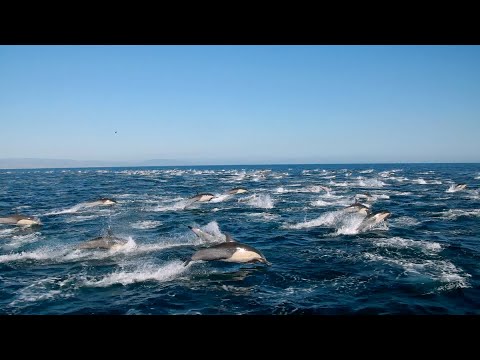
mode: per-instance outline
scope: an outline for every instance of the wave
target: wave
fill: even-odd
[[[14,233],[18,230],[16,227],[12,227],[10,228],[0,229],[0,238],[6,237]]]
[[[186,266],[184,266],[182,261],[174,260],[159,267],[151,264],[146,264],[139,267],[132,271],[117,271],[107,275],[97,280],[85,280],[83,286],[100,287],[107,287],[115,284],[128,285],[133,283],[151,281],[160,282],[164,282],[172,280],[178,277],[188,270],[193,263],[190,263]]]
[[[198,204],[188,199],[184,199],[170,204],[164,205],[158,205],[154,207],[147,208],[146,211],[160,212],[175,211],[185,210],[187,208],[191,208],[198,207]]]
[[[69,218],[64,222],[69,223],[80,222],[94,219],[99,217],[100,215],[96,214],[98,215],[91,215],[77,216],[70,218]]]
[[[50,277],[38,280],[18,291],[16,299],[9,304],[9,307],[22,307],[31,303],[50,300],[58,297],[67,298],[71,297],[73,294],[73,288],[68,286],[74,282],[74,278],[70,276],[65,279],[58,277]]]
[[[327,193],[331,191],[331,189],[327,187],[319,185],[310,185],[312,186],[308,186],[294,189],[286,189],[283,187],[277,187],[274,191],[274,192],[279,193],[318,193],[325,192]],[[297,184],[300,186],[303,184]],[[292,187],[292,185],[289,186]]]
[[[400,237],[394,237],[388,238],[376,239],[372,241],[375,246],[380,247],[386,248],[407,249],[414,249],[419,250],[427,254],[436,254],[440,252],[443,248],[440,243],[428,241],[418,240],[405,239]]]
[[[395,226],[398,227],[406,227],[415,226],[421,224],[421,221],[418,220],[412,217],[407,216],[403,216],[401,217],[397,217],[393,219],[390,220],[390,223]]]
[[[24,245],[33,243],[38,241],[41,237],[41,233],[39,232],[37,233],[32,233],[24,235],[17,235],[13,236],[10,242],[7,242],[2,245],[2,247],[14,248],[18,248],[24,246]]]
[[[368,261],[378,261],[402,268],[406,274],[414,277],[419,276],[423,278],[426,277],[434,281],[442,283],[437,289],[437,291],[446,291],[458,288],[466,288],[470,287],[468,280],[471,275],[458,268],[452,263],[450,261],[440,260],[403,259],[397,259],[370,253],[365,253],[364,256]]]
[[[333,198],[323,197],[329,199],[329,201],[326,201],[322,199],[317,200],[310,203],[311,206],[319,207],[334,206],[341,206],[345,207],[351,205],[352,201],[344,197],[339,197]]]
[[[65,254],[65,250],[52,249],[52,248],[47,247],[45,248],[41,248],[34,251],[23,252],[17,253],[13,253],[2,255],[0,255],[0,263],[5,263],[17,261],[33,260],[40,261],[49,260],[59,258]]]
[[[69,214],[78,212],[80,210],[85,208],[86,207],[86,203],[80,203],[70,208],[59,210],[54,211],[43,214],[46,216],[54,215]]]
[[[75,249],[74,245],[57,247],[44,247],[30,251],[0,255],[0,263],[4,263],[20,261],[49,261],[57,263],[72,262],[90,260],[102,260],[108,258],[119,256],[133,256],[151,252],[155,252],[163,250],[177,247],[201,245],[207,242],[194,236],[189,233],[187,237],[176,237],[169,239],[164,239],[160,242],[143,244],[137,244],[132,237],[123,237],[128,240],[126,244],[109,250],[93,249]],[[205,228],[210,229],[207,231],[215,233],[219,227],[215,222],[211,222]],[[223,233],[217,240],[222,241]]]
[[[455,220],[458,218],[463,216],[468,217],[473,217],[471,216],[479,217],[480,215],[480,209],[465,210],[459,209],[449,209],[449,210],[439,213],[440,216],[446,219],[451,220]]]
[[[337,187],[347,187],[350,185],[346,182],[338,182],[338,183],[331,180],[329,181],[329,185]]]
[[[268,213],[262,212],[264,213],[251,213],[247,214],[247,216],[254,217],[260,217],[267,221],[270,221],[278,219],[279,216],[275,214]]]

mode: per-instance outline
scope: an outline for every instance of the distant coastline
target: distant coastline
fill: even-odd
[[[245,162],[231,163],[203,163],[199,161],[160,159],[155,159],[143,161],[97,161],[62,159],[47,159],[25,158],[15,159],[12,158],[8,159],[0,159],[0,170],[31,169],[60,169],[83,168],[112,168],[135,167],[188,167],[197,166],[201,167],[236,166],[268,166],[291,165],[374,165],[417,164],[480,164],[480,162],[473,161],[451,162],[445,161],[431,162],[368,162],[297,162],[293,161],[277,162],[267,162],[249,163]]]
[[[48,159],[26,158],[20,158],[18,159],[11,158],[7,159],[0,159],[0,169],[43,169],[66,168],[86,168],[109,167],[133,167],[156,166],[177,166],[182,163],[182,161],[163,159],[158,159],[134,162],[135,161],[106,161],[59,159]],[[185,161],[184,166],[193,165]]]

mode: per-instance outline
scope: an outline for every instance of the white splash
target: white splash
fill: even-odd
[[[221,231],[217,222],[215,221],[211,221],[200,229],[212,235],[216,238],[220,239],[220,241],[225,241],[225,236]]]
[[[361,178],[359,179],[358,180],[358,186],[362,187],[375,188],[382,187],[387,184],[384,183],[384,182],[377,179],[365,179]]]
[[[182,261],[175,260],[165,264],[165,265],[159,267],[149,264],[141,266],[132,271],[118,271],[110,274],[98,280],[86,280],[84,283],[85,286],[100,287],[107,287],[115,284],[128,285],[133,283],[150,281],[163,282],[171,280],[178,277],[188,269],[191,265],[184,266]]]
[[[361,231],[358,229],[365,217],[364,215],[353,213],[340,219],[342,220],[337,224],[337,230],[334,235],[353,235],[370,230],[372,228],[366,228]]]
[[[13,236],[11,241],[4,244],[5,247],[16,248],[20,247],[24,245],[32,243],[37,242],[40,238],[41,233],[30,233],[32,234],[23,235],[19,235]]]
[[[331,190],[332,189],[322,186],[310,186],[303,189],[303,192],[308,192],[317,193],[325,191],[326,192],[330,192]]]
[[[17,261],[27,261],[31,260],[40,261],[52,261],[56,263],[60,263],[76,261],[93,260],[99,260],[117,256],[135,256],[143,253],[154,252],[181,246],[202,244],[202,241],[197,239],[188,239],[176,238],[168,240],[162,239],[162,241],[157,243],[143,244],[137,244],[132,237],[126,237],[127,241],[124,245],[118,246],[108,250],[96,249],[75,249],[75,245],[64,246],[57,248],[45,247],[32,251],[6,254],[0,256],[0,263],[5,263]]]
[[[388,248],[405,249],[417,249],[427,254],[437,254],[443,249],[440,243],[420,240],[416,240],[406,239],[399,237],[393,237],[391,238],[387,238],[377,239],[373,240],[373,244],[378,247]]]
[[[49,277],[34,282],[18,291],[16,299],[8,305],[12,307],[16,307],[20,304],[31,303],[48,300],[59,297],[66,298],[74,295],[70,287],[70,291],[65,291],[66,287],[64,286],[73,281],[71,277],[64,279],[57,277]]]
[[[347,187],[350,185],[346,182],[338,182],[338,183],[331,180],[329,181],[329,185],[337,187]]]
[[[0,263],[4,263],[22,260],[22,261],[29,260],[35,260],[40,261],[45,260],[49,260],[53,258],[58,258],[62,256],[65,252],[65,251],[54,250],[50,248],[41,248],[34,251],[15,253],[0,255]]]
[[[163,224],[161,221],[146,220],[144,221],[139,221],[132,224],[131,227],[137,229],[152,229],[157,227]]]
[[[301,229],[314,227],[327,226],[331,226],[338,222],[341,217],[346,215],[341,211],[332,211],[324,214],[317,218],[312,220],[306,221],[296,224],[288,224],[283,226],[283,228],[290,229]]]
[[[183,210],[187,208],[191,208],[197,205],[196,202],[191,202],[193,201],[187,199],[185,200],[181,200],[172,204],[164,205],[158,205],[157,207],[149,208],[148,211],[161,212],[172,211],[176,211]]]
[[[430,184],[436,185],[441,184],[442,184],[442,182],[438,180],[426,180],[422,178],[418,178],[420,179],[413,179],[412,182],[415,183],[423,185]]]
[[[261,194],[259,195],[255,194],[248,198],[246,202],[249,206],[261,208],[270,209],[274,207],[274,200],[267,194]]]
[[[0,238],[6,237],[10,235],[16,231],[17,231],[17,228],[13,228],[15,227],[11,228],[0,229]]]
[[[452,193],[456,192],[463,191],[466,189],[460,189],[456,188],[456,184],[453,184],[444,192],[448,193]]]
[[[70,223],[79,222],[85,221],[97,218],[100,216],[98,215],[81,215],[73,217],[72,217],[65,220],[66,223]]]
[[[352,201],[347,198],[346,198],[339,196],[332,196],[328,195],[322,197],[329,200],[330,201],[326,201],[322,199],[317,200],[310,203],[313,206],[317,207],[334,206],[340,206],[345,207],[351,205]]]
[[[408,192],[394,191],[389,192],[393,195],[402,196],[408,196],[413,194],[412,192]]]
[[[87,204],[88,203],[81,203],[69,208],[50,212],[43,214],[46,216],[52,215],[69,214],[78,212],[80,210],[85,208]]]
[[[418,178],[420,179],[416,179],[412,180],[412,182],[423,185],[425,185],[428,183],[422,178]]]

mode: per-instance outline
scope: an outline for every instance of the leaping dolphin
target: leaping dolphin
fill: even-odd
[[[17,214],[13,215],[11,215],[4,217],[0,217],[0,224],[10,224],[22,226],[42,225],[41,221],[38,219],[34,217]]]
[[[391,216],[391,212],[385,210],[384,211],[380,211],[376,213],[367,215],[360,224],[357,228],[358,231],[362,231],[369,227],[370,227],[383,221],[387,218]]]
[[[216,196],[210,193],[199,193],[189,199],[190,200],[193,202],[207,202],[211,200],[211,199],[215,197]]]
[[[101,198],[95,201],[89,202],[85,204],[85,207],[102,206],[107,206],[116,204],[118,203],[114,200],[109,198]]]
[[[184,266],[186,266],[192,261],[198,260],[207,261],[219,261],[239,263],[254,263],[258,262],[268,264],[266,265],[271,265],[266,259],[263,254],[256,249],[248,245],[237,242],[228,234],[226,234],[226,242],[208,247],[208,248],[199,250],[193,254],[189,260],[185,261]]]
[[[228,191],[227,194],[231,194],[232,195],[236,194],[240,194],[248,192],[248,190],[244,188],[238,187],[240,188],[234,188]]]
[[[355,197],[355,201],[357,201],[357,197],[359,199],[366,199],[364,200],[369,201],[373,200],[373,196],[372,198],[371,194],[367,193],[362,193],[360,194],[356,194]]]
[[[112,235],[111,229],[108,229],[107,236],[101,236],[85,242],[77,246],[76,249],[98,249],[115,250],[120,248],[129,242],[128,240],[116,237]]]

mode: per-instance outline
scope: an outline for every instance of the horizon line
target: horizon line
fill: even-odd
[[[393,165],[430,164],[480,164],[480,162],[444,162],[438,161],[440,162],[355,162],[350,163],[346,162],[330,163],[275,163],[229,164],[203,164],[175,165],[135,165],[113,166],[88,166],[66,167],[24,167],[6,168],[0,167],[0,170],[26,170],[67,169],[110,168],[152,168],[191,167],[210,167],[233,166],[283,166],[315,165]],[[82,159],[77,161],[83,161]]]

